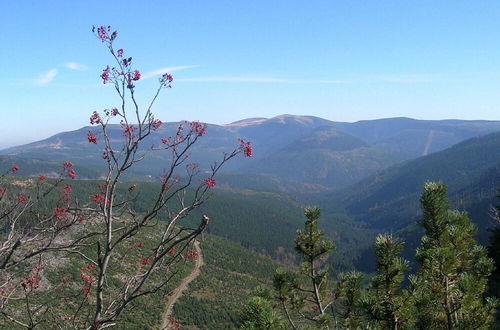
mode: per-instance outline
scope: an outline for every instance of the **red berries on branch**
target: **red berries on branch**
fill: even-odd
[[[151,124],[151,125],[154,130],[158,129],[162,126],[163,122],[161,120],[157,119],[155,119]]]
[[[103,84],[105,84],[109,82],[110,78],[110,69],[109,64],[103,71],[101,75],[100,75],[103,80]]]
[[[186,254],[186,258],[191,259],[196,259],[200,256],[199,255],[198,251],[193,251],[191,252],[190,252]]]
[[[189,123],[190,127],[191,130],[198,136],[202,136],[206,134],[206,130],[207,126],[208,125],[195,121]]]
[[[102,123],[102,120],[99,114],[95,111],[94,110],[90,118],[90,124],[95,125],[93,124],[98,124]]]
[[[23,204],[27,202],[27,197],[24,195],[22,194],[18,196],[18,202],[21,204]]]
[[[68,172],[68,176],[72,179],[76,179],[77,175],[76,171],[72,169],[71,168]]]
[[[89,143],[97,144],[97,139],[96,135],[92,132],[88,132],[87,134],[87,138]]]
[[[242,139],[239,139],[240,147],[245,157],[252,157],[253,155],[253,148],[250,141],[246,141]]]
[[[207,187],[211,188],[215,187],[217,183],[215,179],[211,178],[206,178],[205,180],[204,178],[204,183]]]
[[[55,220],[58,221],[64,220],[68,215],[68,210],[65,208],[60,207],[56,207],[52,210],[54,211],[54,215],[53,215]]]

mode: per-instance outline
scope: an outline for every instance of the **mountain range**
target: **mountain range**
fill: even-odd
[[[369,272],[373,270],[372,246],[375,235],[380,232],[392,232],[407,241],[407,251],[414,251],[422,234],[417,224],[420,217],[419,196],[426,181],[439,180],[447,184],[453,207],[468,211],[479,228],[479,238],[482,244],[487,244],[488,228],[492,226],[489,213],[490,205],[495,203],[496,190],[500,185],[500,121],[474,121],[452,120],[428,121],[403,118],[395,118],[345,123],[335,122],[315,117],[283,115],[269,119],[259,118],[248,119],[225,125],[208,125],[207,132],[193,152],[192,160],[202,162],[202,166],[208,166],[223,153],[233,149],[239,137],[253,142],[255,153],[251,160],[240,157],[234,158],[219,176],[217,193],[204,210],[216,216],[209,231],[237,242],[245,247],[277,258],[276,251],[283,251],[289,260],[296,229],[302,226],[303,219],[301,208],[308,204],[319,204],[323,211],[321,223],[328,237],[333,238],[338,246],[331,261],[339,270],[354,268]],[[73,160],[81,179],[98,179],[103,172],[100,146],[87,143],[86,133],[94,127],[84,127],[75,131],[60,133],[44,140],[0,151],[0,167],[8,170],[14,162],[22,167],[18,174],[58,173],[62,160]],[[150,157],[137,168],[129,180],[155,182],[167,157],[152,152]],[[180,123],[167,123],[149,137],[145,145],[156,145],[160,139],[170,135]],[[111,137],[117,141],[121,138],[121,128],[117,125],[111,127]]]
[[[208,124],[207,133],[192,151],[192,162],[199,162],[201,167],[206,169],[225,152],[229,152],[236,146],[238,137],[252,141],[254,148],[254,156],[250,161],[240,158],[232,160],[225,169],[225,173],[266,175],[285,182],[294,182],[298,185],[308,184],[325,189],[336,189],[345,187],[399,162],[416,158],[442,150],[469,138],[483,135],[500,130],[500,121],[480,121],[446,120],[431,121],[400,118],[361,121],[353,123],[336,122],[312,116],[281,115],[270,119],[260,118],[245,119],[226,125]],[[64,160],[71,160],[84,170],[81,177],[90,179],[97,178],[104,171],[102,159],[102,144],[94,145],[87,142],[86,136],[89,131],[95,131],[96,127],[84,127],[78,130],[60,133],[43,140],[20,146],[0,150],[0,155],[36,161],[58,162]],[[150,153],[147,159],[134,168],[133,179],[148,180],[156,180],[164,167],[168,154]],[[149,136],[143,145],[150,146],[159,145],[161,139],[172,135],[180,123],[169,122]],[[119,143],[123,139],[120,125],[111,125],[109,134],[113,141]]]

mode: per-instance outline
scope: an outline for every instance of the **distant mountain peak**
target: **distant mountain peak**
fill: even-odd
[[[239,120],[222,126],[231,127],[239,127],[252,125],[256,125],[261,123],[267,120],[267,118],[261,117],[258,117],[254,118],[249,118],[241,120]]]
[[[278,115],[268,120],[271,121],[277,121],[281,123],[286,123],[287,120],[293,120],[300,123],[305,124],[312,124],[313,122],[312,117],[310,116],[296,115],[286,114],[282,114],[284,115]]]
[[[282,124],[293,123],[293,122],[308,126],[314,125],[316,120],[320,120],[322,121],[329,122],[329,121],[317,117],[311,116],[301,115],[283,114],[270,118],[257,117],[255,118],[250,118],[237,121],[225,125],[223,126],[230,127],[241,127],[252,126],[269,123],[275,123]]]

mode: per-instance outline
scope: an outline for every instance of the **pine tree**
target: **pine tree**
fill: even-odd
[[[283,268],[278,268],[276,271],[273,282],[280,305],[287,318],[289,324],[293,329],[297,329],[297,326],[292,317],[291,312],[302,309],[304,306],[305,299],[303,295],[299,293],[298,288],[300,288],[297,274],[290,271],[290,270]]]
[[[275,310],[273,304],[273,297],[271,292],[266,287],[258,287],[256,290],[255,296],[251,297],[242,315],[243,323],[240,329],[245,330],[284,330],[286,328],[279,314]]]
[[[362,273],[355,271],[351,271],[349,272],[339,274],[337,282],[335,283],[334,296],[333,312],[335,324],[335,329],[359,329],[363,328],[364,320],[362,314],[362,310],[360,307],[360,302],[363,292],[364,275]]]
[[[304,229],[298,231],[295,246],[296,251],[301,255],[303,262],[301,265],[302,274],[308,278],[311,284],[310,288],[300,288],[300,291],[308,293],[310,300],[313,304],[313,311],[318,315],[309,317],[315,320],[317,326],[321,328],[328,328],[333,324],[331,315],[327,314],[327,309],[331,303],[327,301],[329,299],[328,284],[328,277],[329,273],[327,267],[321,267],[329,253],[333,251],[334,247],[333,242],[323,239],[324,234],[318,227],[318,222],[321,212],[318,207],[313,206],[304,208],[304,212],[307,219],[305,223]]]
[[[295,241],[295,247],[303,261],[300,267],[300,273],[280,268],[276,272],[274,279],[274,285],[279,303],[287,319],[289,327],[295,329],[302,328],[329,329],[333,324],[332,314],[327,312],[332,303],[333,295],[330,289],[328,267],[324,265],[329,254],[334,248],[333,242],[323,239],[324,233],[318,228],[318,220],[321,213],[319,207],[306,207],[304,211],[307,219],[303,229],[297,231],[297,237]]]
[[[358,272],[340,273],[337,283],[333,284],[329,278],[329,266],[325,266],[327,257],[334,249],[334,243],[324,239],[324,234],[319,228],[318,220],[321,213],[319,207],[306,207],[304,211],[307,219],[303,229],[297,231],[297,237],[295,241],[295,248],[302,258],[303,262],[300,268],[301,272],[297,273],[281,268],[277,270],[274,279],[274,286],[283,311],[287,318],[290,327],[294,329],[359,329],[364,323],[359,306],[359,300],[362,294],[364,276]]]
[[[495,268],[491,275],[489,279],[489,294],[494,297],[500,298],[500,205],[495,206],[497,207],[492,208],[492,218],[496,221],[496,225],[490,230],[491,234],[489,240],[488,253],[489,257],[493,259]],[[497,193],[497,197],[500,198],[500,189]],[[499,317],[497,310],[497,321]]]
[[[483,296],[487,288],[487,279],[493,268],[493,261],[487,257],[486,249],[478,245],[473,238],[477,230],[476,226],[471,222],[466,213],[450,210],[447,195],[447,188],[443,183],[429,182],[425,184],[421,200],[423,215],[422,224],[425,230],[425,235],[422,239],[421,247],[417,249],[416,259],[420,264],[420,268],[416,276],[411,278],[417,313],[417,329],[487,329],[493,320],[492,313],[494,306],[494,301],[489,298],[486,302]]]
[[[381,234],[377,236],[375,244],[375,252],[377,259],[377,270],[376,274],[372,280],[371,286],[367,293],[361,300],[361,304],[365,310],[372,324],[378,326],[382,329],[391,329],[395,330],[409,328],[412,324],[412,306],[409,291],[402,289],[402,284],[404,280],[404,275],[409,266],[409,262],[400,257],[403,250],[403,241],[395,239],[390,235],[383,235]]]

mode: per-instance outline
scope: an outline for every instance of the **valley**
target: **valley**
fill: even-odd
[[[208,125],[208,133],[193,150],[191,161],[198,162],[202,170],[208,168],[223,151],[231,149],[231,142],[239,138],[251,140],[255,148],[254,157],[246,162],[236,158],[219,175],[217,196],[207,205],[220,220],[209,227],[209,231],[235,240],[244,246],[272,256],[278,246],[290,246],[290,239],[301,220],[300,208],[310,204],[320,204],[326,214],[325,228],[331,237],[338,235],[340,246],[354,244],[357,236],[362,237],[368,233],[405,230],[419,219],[418,197],[424,182],[431,180],[444,181],[449,187],[453,204],[457,208],[472,211],[471,217],[480,225],[479,239],[483,244],[487,242],[487,230],[491,225],[486,210],[481,211],[477,204],[486,205],[493,202],[496,189],[499,185],[498,169],[500,162],[500,135],[491,133],[500,130],[500,122],[447,120],[431,121],[395,118],[349,123],[334,122],[317,117],[284,115],[268,119],[260,118],[243,120],[223,126]],[[73,159],[81,179],[99,179],[105,172],[98,147],[85,142],[85,135],[91,128],[86,127],[76,131],[61,133],[47,139],[21,146],[0,150],[0,164],[5,168],[16,162],[22,167],[21,175],[35,175],[39,173],[58,173],[60,160]],[[158,182],[162,167],[168,160],[153,154],[127,175],[126,180],[133,181]],[[146,145],[154,145],[171,134],[178,123],[168,123],[149,136]],[[265,226],[280,228],[280,235],[270,238],[261,235]],[[118,127],[110,126],[111,138],[119,139]]]
[[[237,160],[217,176],[217,186],[207,201],[182,221],[187,226],[195,226],[200,215],[206,214],[212,219],[200,244],[205,264],[199,258],[198,273],[190,277],[186,295],[177,296],[184,288],[169,298],[170,304],[162,325],[168,327],[169,317],[188,327],[233,328],[239,321],[239,309],[258,284],[269,285],[275,269],[282,265],[294,268],[300,261],[294,251],[294,240],[297,229],[303,225],[303,208],[308,205],[319,205],[323,212],[320,224],[327,238],[335,241],[336,249],[328,260],[332,276],[355,269],[371,275],[375,270],[374,240],[378,233],[392,233],[405,241],[405,258],[413,259],[415,248],[419,245],[422,231],[416,224],[422,218],[419,202],[423,184],[428,181],[441,181],[448,185],[452,208],[467,211],[479,229],[477,239],[484,245],[488,244],[489,230],[493,225],[489,212],[490,206],[495,204],[497,190],[500,185],[500,132],[500,122],[438,121],[419,121],[407,119],[392,119],[352,123],[334,123],[319,118],[287,115],[269,119],[245,120],[224,126],[209,125],[207,135],[196,151],[205,162],[201,169],[208,167],[212,156],[231,147],[229,141],[241,136],[254,142],[255,156],[247,165]],[[101,161],[98,146],[92,150],[81,141],[88,127],[77,131],[62,133],[42,141],[0,151],[0,164],[4,169],[14,163],[20,165],[19,175],[26,177],[47,173],[49,177],[58,175],[60,160],[73,159],[80,180],[74,183],[74,192],[83,201],[98,185],[104,172],[97,164]],[[150,208],[152,199],[160,187],[158,182],[162,164],[169,159],[152,158],[126,177],[117,193],[125,196],[132,185],[138,194],[133,203],[134,210],[140,213]],[[168,123],[164,132],[156,132],[150,143],[154,145],[154,138],[166,137],[176,124]],[[232,291],[232,299],[219,297],[216,292],[223,292]]]

